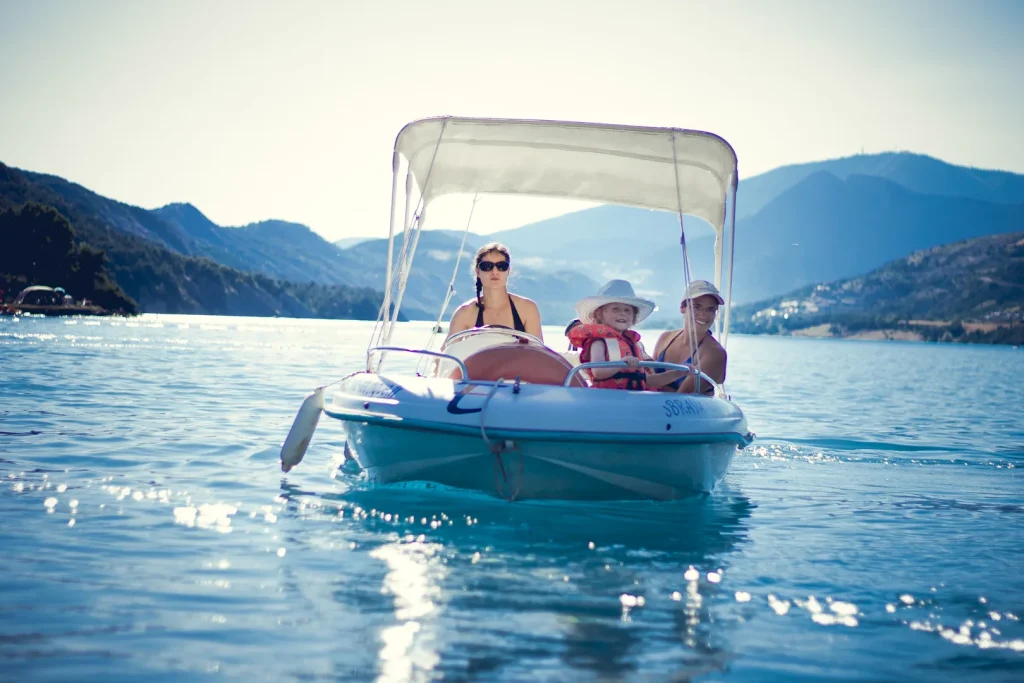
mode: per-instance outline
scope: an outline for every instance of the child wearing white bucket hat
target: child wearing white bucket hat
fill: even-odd
[[[573,346],[580,348],[580,362],[625,361],[627,368],[594,368],[586,370],[595,388],[641,390],[663,386],[683,373],[675,371],[652,377],[638,367],[640,361],[649,358],[640,343],[640,335],[630,328],[647,318],[657,307],[653,301],[636,296],[632,286],[628,281],[617,279],[608,282],[594,295],[579,300],[575,307],[580,324],[566,331]]]

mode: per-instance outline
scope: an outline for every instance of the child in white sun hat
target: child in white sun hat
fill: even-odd
[[[683,375],[678,370],[652,377],[638,367],[639,362],[648,358],[640,342],[640,335],[630,328],[647,318],[657,307],[653,301],[636,296],[632,286],[628,281],[615,279],[608,282],[593,296],[584,297],[575,305],[580,324],[566,331],[570,342],[580,349],[580,363],[624,360],[629,365],[625,368],[595,368],[587,370],[594,388],[637,390],[659,387]]]

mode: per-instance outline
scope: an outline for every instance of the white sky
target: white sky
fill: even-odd
[[[479,0],[291,2],[170,0],[145,2],[0,0],[0,161],[24,169],[56,174],[120,201],[151,208],[175,201],[189,201],[222,226],[273,218],[303,222],[327,238],[386,234],[393,138],[404,123],[438,114],[566,119],[707,129],[728,138],[739,154],[741,179],[789,163],[897,149],[926,153],[954,163],[1024,172],[1024,3],[1016,0],[708,1],[524,0],[516,3]],[[477,232],[506,228],[535,216],[493,212],[473,220]]]

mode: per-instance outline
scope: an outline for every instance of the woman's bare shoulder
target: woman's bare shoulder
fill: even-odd
[[[537,310],[537,304],[533,300],[523,296],[516,294],[510,294],[510,296],[513,300],[517,307],[522,306],[528,307],[532,307],[532,309]]]
[[[540,316],[539,306],[532,300],[526,297],[514,294],[510,294],[517,310],[525,314],[530,317],[535,317],[539,322]]]
[[[458,307],[452,315],[451,320],[454,323],[463,319],[470,318],[476,314],[477,306],[477,302],[475,298],[467,301]]]
[[[456,313],[469,309],[474,309],[478,306],[478,302],[475,297],[467,300],[463,303],[456,309]]]
[[[665,330],[660,333],[658,337],[654,347],[656,351],[662,347],[672,336],[678,332],[678,330]]]
[[[728,357],[725,349],[717,339],[709,336],[708,341],[704,346],[706,346],[706,353],[710,356],[715,356],[723,358]]]
[[[660,333],[658,339],[658,343],[669,339],[678,333],[681,330],[675,329],[668,329],[670,330],[665,330]]]

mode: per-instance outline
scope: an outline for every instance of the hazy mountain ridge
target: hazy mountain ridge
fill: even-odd
[[[809,176],[824,169],[842,180],[854,174],[886,179],[917,193],[974,199],[995,203],[1014,204],[1024,202],[1024,176],[1006,171],[982,169],[954,165],[926,155],[904,152],[888,152],[879,154],[861,154],[829,160],[783,166],[745,180],[741,179],[738,196],[737,218],[741,219],[754,215],[774,199]]]
[[[1024,235],[1023,231],[975,238],[915,252],[863,275],[804,287],[787,294],[733,309],[733,329],[738,332],[784,334],[815,330],[816,335],[846,336],[867,330],[904,331],[923,339],[982,341],[1020,344],[1024,339]]]
[[[302,224],[272,219],[239,227],[221,227],[212,222],[195,207],[189,204],[171,204],[149,212],[183,231],[190,239],[189,249],[230,267],[292,281],[365,286],[361,281],[362,265]]]
[[[741,183],[738,198],[738,215],[748,215],[737,223],[733,302],[742,304],[789,291],[801,286],[861,274],[912,251],[977,236],[1024,229],[1024,203],[1013,200],[1024,195],[1024,176],[1005,172],[967,169],[918,155],[889,154],[841,159],[778,169]],[[596,281],[625,276],[639,292],[656,299],[662,313],[675,311],[684,281],[677,217],[671,214],[605,205],[488,236],[506,242],[520,258],[536,268],[563,268],[570,264]],[[691,278],[713,279],[713,238],[709,227],[697,219],[685,218]],[[774,184],[778,193],[768,199],[746,198],[745,191]],[[917,167],[928,171],[910,180],[916,191],[892,179],[905,177]],[[967,196],[948,196],[942,193],[958,182],[959,194],[1002,198],[998,202]],[[753,213],[744,209],[747,201],[763,204]],[[853,173],[854,169],[883,174],[877,176]]]
[[[304,225],[277,220],[262,221],[235,228],[220,228],[191,205],[173,204],[152,211],[192,236],[210,258],[240,269],[262,272],[284,279],[342,284],[384,291],[387,239],[360,238],[345,250],[329,243]],[[445,231],[423,231],[417,245],[417,253],[402,302],[403,310],[414,319],[434,319],[440,311],[462,236]],[[572,315],[571,302],[566,296],[579,298],[597,289],[592,281],[569,276],[558,269],[533,269],[517,260],[509,288],[533,299],[556,321]],[[447,319],[458,305],[475,294],[470,263],[475,249],[492,238],[472,235],[467,240],[460,273],[456,279],[456,291],[443,317]],[[397,236],[394,254],[397,263],[402,237]]]
[[[861,274],[911,252],[982,235],[1004,233],[1024,229],[1024,204],[999,204],[972,199],[919,194],[882,178],[852,175],[843,180],[827,172],[817,172],[778,197],[756,215],[737,224],[735,299],[737,304],[789,291],[801,286]]]
[[[914,251],[986,234],[999,234],[1024,229],[1024,176],[1006,172],[964,168],[921,155],[888,152],[783,167],[740,182],[733,302],[740,304],[782,294],[804,286],[862,274]],[[652,320],[674,318],[684,281],[677,216],[627,207],[599,206],[488,235],[469,233],[454,284],[456,290],[445,316],[474,294],[471,255],[483,242],[500,241],[511,247],[514,268],[510,289],[538,301],[546,322],[557,323],[572,316],[574,302],[614,276],[629,279],[640,294],[654,298],[660,308]],[[347,249],[331,244],[304,225],[272,219],[230,229],[216,225],[191,204],[170,204],[151,211],[110,200],[58,177],[25,172],[27,183],[94,224],[91,240],[110,245],[138,240],[184,257],[207,258],[231,268],[296,282],[338,284],[383,290],[386,239],[350,238]],[[445,295],[463,232],[431,229],[422,233],[402,308],[412,317],[435,318]],[[713,278],[713,237],[709,226],[696,219],[685,217],[691,278]]]
[[[454,293],[443,316],[446,320],[459,305],[475,296],[474,254],[479,247],[494,240],[494,236],[467,235],[461,258],[455,269],[463,234],[442,230],[424,231],[420,233],[413,267],[410,273],[403,301],[403,310],[406,303],[432,313],[431,318],[436,318],[454,273]],[[599,285],[585,274],[562,268],[539,269],[525,263],[516,249],[508,244],[512,257],[512,269],[508,284],[510,291],[534,300],[538,303],[545,323],[558,324],[574,317],[574,302],[596,291]],[[345,251],[360,261],[381,264],[379,269],[365,271],[368,286],[378,289],[384,289],[385,277],[383,266],[387,260],[387,239],[364,240]],[[394,250],[396,262],[403,243],[398,236]]]
[[[0,208],[17,208],[31,201],[53,207],[72,224],[77,242],[103,251],[106,267],[118,285],[146,312],[306,317],[334,317],[374,319],[381,305],[382,295],[369,289],[283,281],[259,274],[239,271],[208,259],[185,255],[166,246],[165,238],[170,238],[186,250],[190,244],[180,229],[141,209],[103,198],[81,187],[54,177],[28,173],[0,164]],[[164,235],[160,239],[141,236]]]

